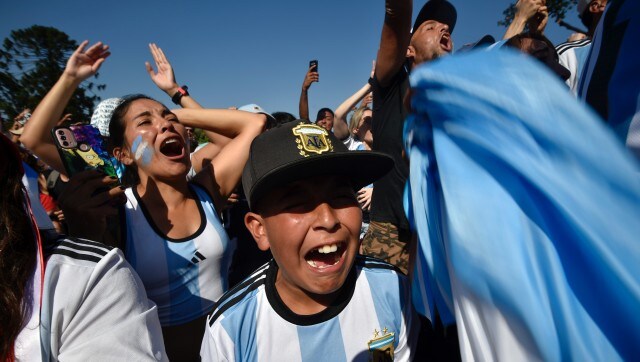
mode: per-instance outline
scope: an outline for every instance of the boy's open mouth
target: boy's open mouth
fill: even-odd
[[[346,249],[346,243],[333,243],[335,244],[330,244],[319,247],[310,251],[305,255],[305,259],[310,266],[316,269],[325,269],[337,264],[340,260]]]

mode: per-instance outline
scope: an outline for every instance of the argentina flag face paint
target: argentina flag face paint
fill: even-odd
[[[154,152],[152,147],[150,147],[147,141],[142,139],[142,135],[138,135],[135,139],[132,145],[132,152],[134,155],[134,159],[138,162],[142,163],[143,166],[147,166],[151,161]]]

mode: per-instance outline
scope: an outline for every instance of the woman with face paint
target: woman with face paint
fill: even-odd
[[[126,96],[113,112],[109,126],[109,146],[115,157],[125,166],[125,174],[122,181],[125,187],[126,205],[121,215],[125,223],[126,236],[123,244],[125,255],[144,283],[148,297],[157,304],[167,353],[171,360],[197,360],[207,315],[215,302],[227,288],[227,276],[233,248],[217,216],[240,179],[252,140],[263,131],[266,120],[265,115],[233,110],[195,109],[170,110],[161,103],[143,95]],[[97,43],[85,51],[86,42],[83,42],[70,59],[62,77],[34,112],[34,116],[41,114],[42,119],[57,119],[51,110],[61,112],[73,91],[81,81],[94,74],[109,53],[107,47]],[[202,161],[201,170],[189,183],[186,177],[191,167],[186,125],[227,136],[230,140],[213,158]],[[49,113],[38,112],[43,107]]]

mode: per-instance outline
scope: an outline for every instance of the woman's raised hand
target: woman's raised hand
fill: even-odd
[[[101,42],[97,42],[87,49],[84,48],[90,43],[85,39],[79,46],[70,57],[64,71],[64,75],[71,77],[81,82],[96,74],[102,64],[110,54],[109,47]]]
[[[150,43],[149,48],[157,68],[157,73],[153,68],[149,62],[145,62],[146,69],[152,81],[163,91],[172,96],[179,87],[175,80],[175,76],[171,65],[164,54],[161,48],[159,48],[155,43]]]

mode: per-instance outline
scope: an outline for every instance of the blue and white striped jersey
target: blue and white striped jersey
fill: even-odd
[[[568,42],[558,45],[556,48],[559,58],[559,63],[569,70],[571,74],[566,83],[570,88],[574,95],[577,95],[577,88],[579,79],[591,47],[591,40],[589,39],[577,40],[579,41]]]
[[[382,354],[400,361],[410,360],[414,351],[419,323],[412,306],[407,278],[385,262],[364,256],[358,256],[350,274],[341,289],[340,295],[331,307],[315,315],[303,316],[293,313],[281,300],[275,287],[278,266],[273,260],[256,271],[248,278],[222,297],[209,319],[201,350],[202,361],[315,361],[319,360],[336,361],[369,361],[372,354]]]
[[[157,304],[160,321],[163,326],[177,325],[186,323],[204,315],[212,310],[215,302],[228,288],[228,272],[234,247],[231,243],[220,221],[211,198],[203,188],[190,183],[191,189],[197,197],[202,225],[192,236],[181,239],[173,239],[166,236],[154,225],[151,217],[134,189],[127,189],[125,193],[128,199],[126,206],[126,220],[127,230],[126,257],[142,280],[149,298]]]

